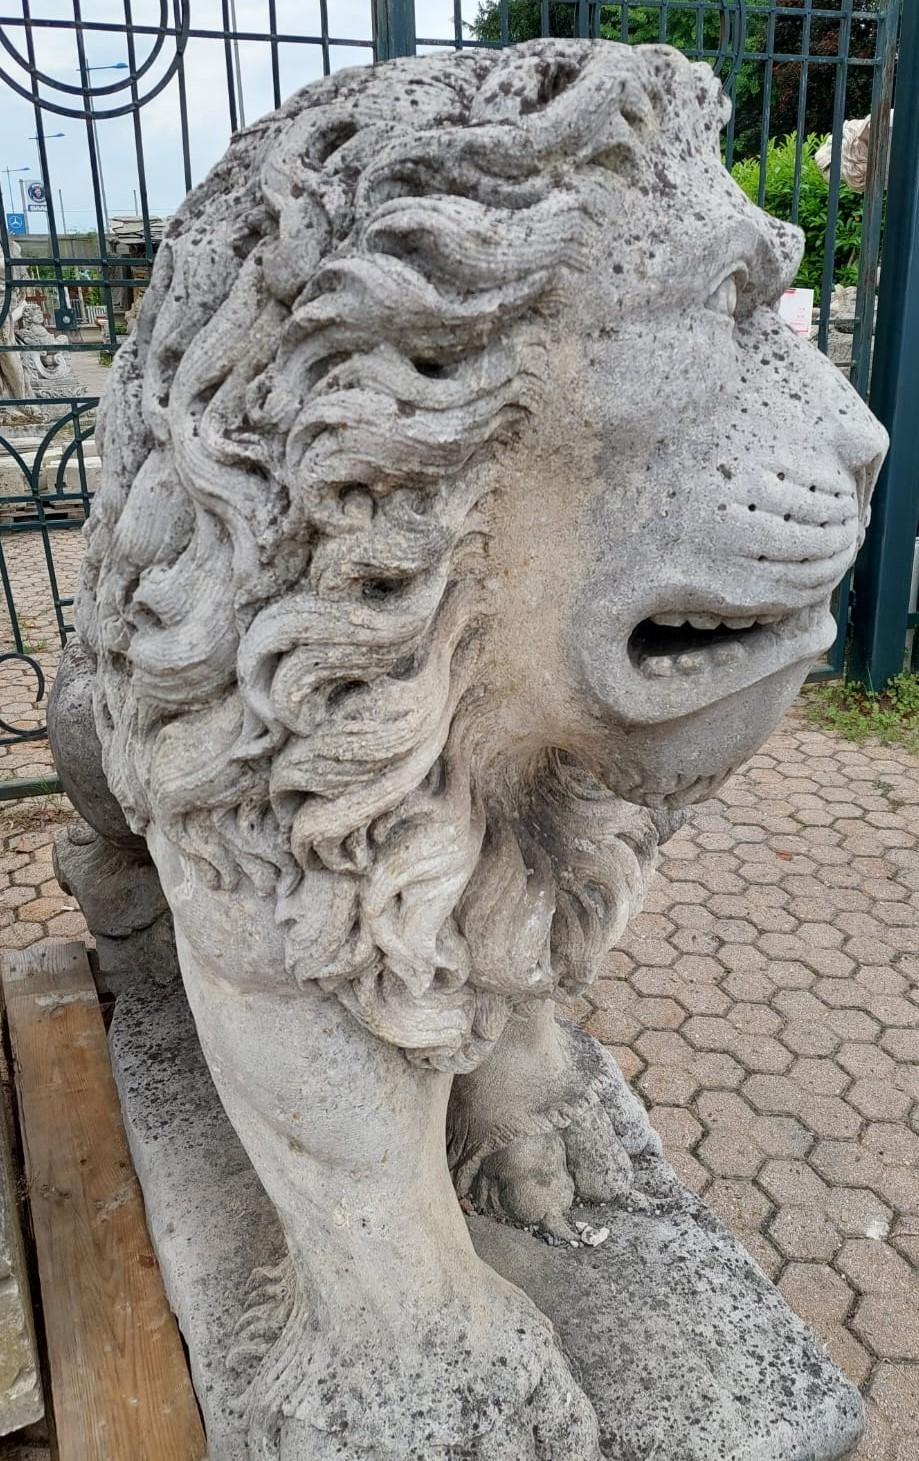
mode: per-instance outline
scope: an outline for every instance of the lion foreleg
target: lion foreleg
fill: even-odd
[[[280,1216],[290,1257],[281,1270],[259,1277],[255,1306],[244,1311],[238,1342],[265,1352],[246,1397],[249,1457],[309,1461],[321,1456],[409,1461],[411,1457],[597,1461],[594,1412],[575,1384],[548,1323],[527,1299],[477,1260],[450,1180],[445,1151],[445,1121],[451,1076],[413,1066],[402,1053],[368,1034],[335,999],[285,983],[244,988],[223,978],[220,964],[191,950],[177,916],[181,968],[204,1050],[221,1098]]]

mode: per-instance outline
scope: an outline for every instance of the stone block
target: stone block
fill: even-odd
[[[478,1255],[530,1295],[552,1322],[598,1414],[604,1461],[638,1461],[650,1454],[663,1461],[828,1461],[848,1455],[861,1433],[861,1400],[745,1251],[704,1205],[672,1179],[652,1210],[577,1208],[574,1215],[607,1225],[611,1236],[600,1248],[551,1246],[524,1230],[476,1216],[469,1223]],[[242,1308],[246,1279],[252,1268],[278,1265],[283,1249],[278,1219],[217,1099],[182,991],[133,988],[119,999],[110,1035],[111,1054],[136,1170],[143,1186],[150,1228],[167,1289],[188,1346],[192,1371],[208,1429],[211,1461],[238,1461],[246,1452],[238,1400],[253,1371],[242,1359],[232,1371],[225,1361]]]

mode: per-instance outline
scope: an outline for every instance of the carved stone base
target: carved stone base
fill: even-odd
[[[599,1417],[603,1455],[610,1461],[828,1461],[848,1455],[861,1434],[861,1401],[740,1245],[693,1195],[684,1190],[662,1210],[648,1212],[586,1209],[574,1215],[611,1230],[601,1248],[552,1247],[520,1230],[472,1218],[472,1238],[481,1257],[528,1293],[550,1319]],[[251,1269],[281,1258],[281,1238],[273,1210],[218,1102],[181,988],[130,988],[119,998],[110,1036],[112,1057],[134,1159],[146,1199],[148,1220],[166,1286],[189,1349],[193,1376],[208,1432],[211,1461],[244,1461],[246,1451],[235,1403],[249,1376],[227,1370],[224,1359]]]

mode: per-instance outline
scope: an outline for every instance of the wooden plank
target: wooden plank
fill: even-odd
[[[133,1169],[110,1065],[103,1023],[83,943],[70,941],[3,955],[2,976],[12,1043],[47,1342],[59,1461],[204,1461],[206,1445],[175,1319],[168,1304],[145,1223],[142,1195]]]

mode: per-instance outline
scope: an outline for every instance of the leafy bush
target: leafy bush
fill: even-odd
[[[819,300],[828,216],[829,192],[828,183],[814,160],[814,154],[823,140],[819,135],[808,135],[802,145],[801,174],[797,222],[805,233],[806,247],[796,284],[815,288]],[[863,204],[863,197],[841,183],[836,227],[834,260],[834,283],[849,285],[857,283]],[[764,207],[768,212],[785,220],[791,221],[794,190],[794,175],[797,137],[793,133],[781,139],[771,139],[767,145]],[[760,177],[759,158],[737,162],[732,170],[733,177],[750,199],[757,202]]]

